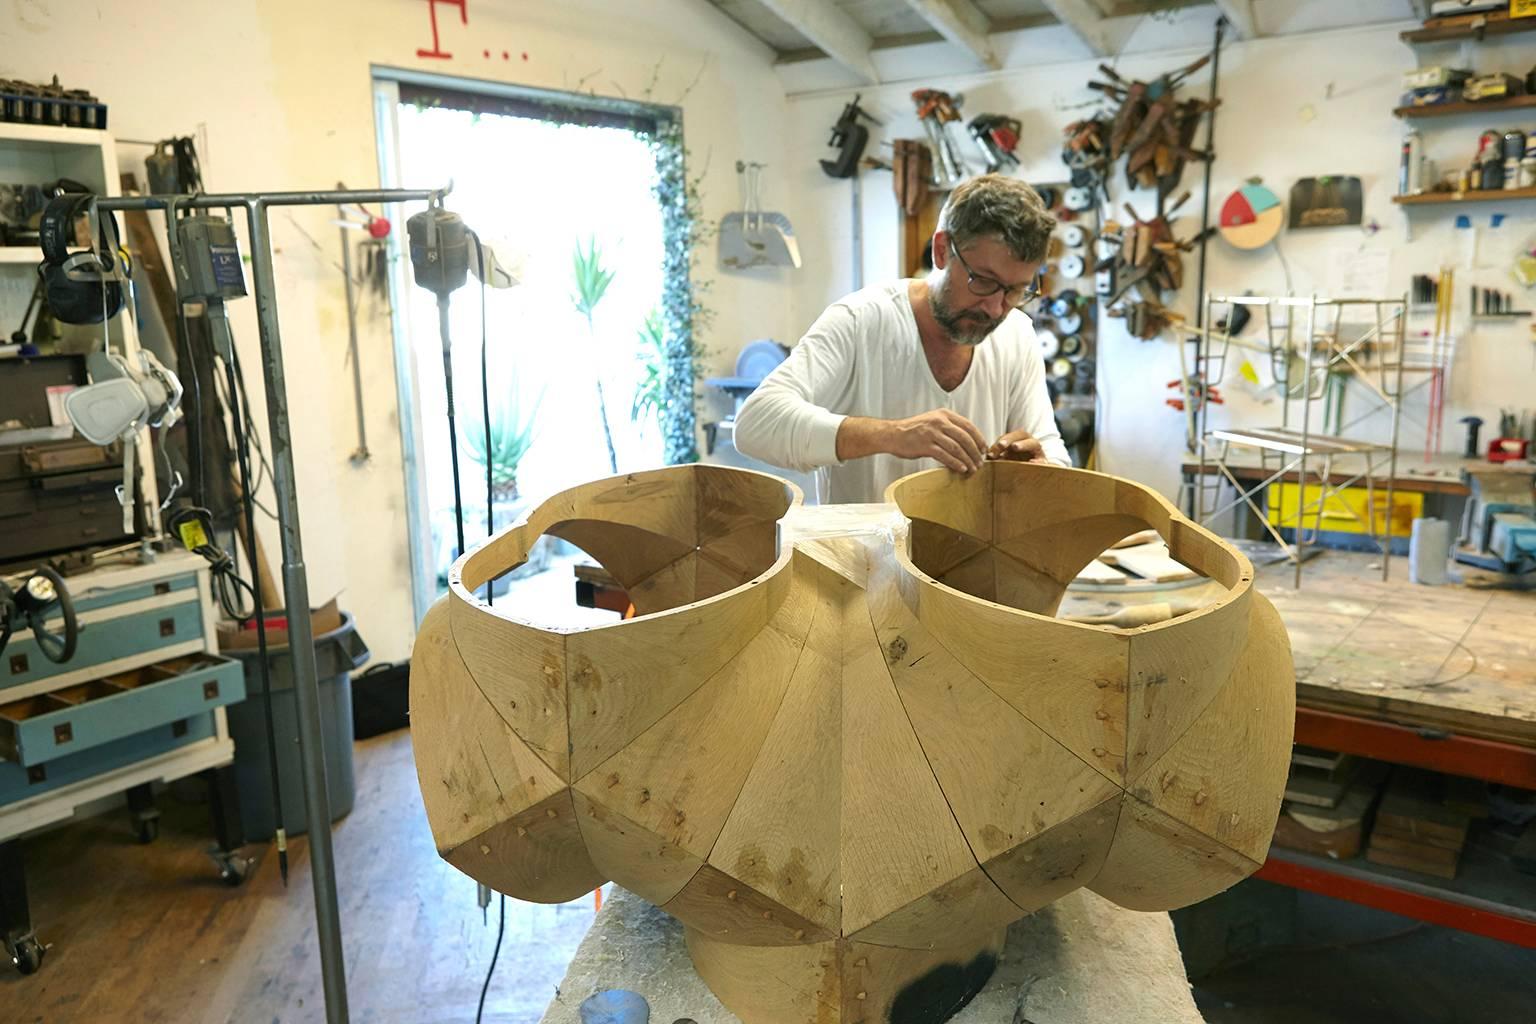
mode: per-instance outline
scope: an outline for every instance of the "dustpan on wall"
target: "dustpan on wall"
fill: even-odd
[[[761,164],[737,161],[736,166],[743,199],[743,209],[726,214],[720,225],[720,261],[723,268],[734,270],[743,270],[761,266],[783,266],[797,268],[801,266],[799,247],[789,220],[783,213],[765,212],[761,209],[760,188]]]

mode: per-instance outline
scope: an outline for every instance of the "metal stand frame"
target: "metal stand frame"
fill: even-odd
[[[1347,508],[1382,554],[1382,579],[1388,579],[1391,554],[1391,526],[1406,357],[1408,299],[1324,299],[1307,297],[1222,296],[1205,295],[1204,337],[1197,344],[1196,373],[1207,388],[1221,383],[1232,344],[1268,354],[1276,383],[1283,387],[1279,428],[1208,430],[1209,402],[1200,402],[1196,434],[1200,467],[1194,490],[1195,519],[1203,524],[1243,504],[1251,510],[1295,567],[1294,586],[1299,588],[1308,545],[1318,542],[1327,501],[1363,479],[1367,493],[1367,513],[1364,518]],[[1313,423],[1312,403],[1325,396],[1333,374],[1345,374],[1362,385],[1379,403],[1371,411],[1388,410],[1391,418],[1390,443],[1341,438],[1319,431]],[[1294,475],[1299,489],[1293,540],[1286,541],[1254,499],[1269,486]],[[1262,313],[1266,334],[1264,346],[1234,338],[1229,329],[1214,330],[1210,324],[1229,324],[1238,305]],[[1232,448],[1257,451],[1266,477],[1245,488],[1229,468]],[[1342,337],[1346,314],[1361,309],[1369,311],[1366,329],[1352,340]],[[1385,528],[1378,537],[1375,514],[1377,478],[1385,470]],[[1335,458],[1358,458],[1357,470],[1340,481],[1334,481]],[[1234,488],[1236,498],[1207,511],[1208,491],[1213,507],[1218,505],[1223,479]],[[1299,425],[1292,427],[1291,402],[1300,401]],[[1313,475],[1318,489],[1315,501],[1309,501],[1308,492]],[[1213,465],[1219,475],[1208,481],[1206,465]],[[1314,519],[1310,539],[1305,525],[1309,514]],[[1217,317],[1223,306],[1227,317]]]
[[[435,190],[351,190],[180,196],[101,197],[97,206],[105,211],[244,208],[249,235],[255,300],[257,308],[277,510],[283,559],[283,574],[307,811],[308,837],[328,1024],[346,1024],[348,1013],[324,757],[318,682],[310,615],[307,573],[302,553],[291,430],[282,355],[268,215],[269,207],[369,203],[440,202],[447,189]]]

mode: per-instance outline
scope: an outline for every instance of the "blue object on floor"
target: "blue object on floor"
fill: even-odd
[[[650,1015],[647,1001],[637,993],[627,990],[605,990],[589,997],[580,1005],[579,1012],[582,1024],[648,1024]]]

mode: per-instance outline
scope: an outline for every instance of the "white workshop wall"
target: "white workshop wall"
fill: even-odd
[[[1369,248],[1390,251],[1389,293],[1404,292],[1413,273],[1433,273],[1443,263],[1455,265],[1460,334],[1445,418],[1444,449],[1460,451],[1463,414],[1495,419],[1501,407],[1532,408],[1533,350],[1523,321],[1471,325],[1467,315],[1469,284],[1518,291],[1507,270],[1519,244],[1536,245],[1536,202],[1475,204],[1449,213],[1434,207],[1414,212],[1411,223],[1393,203],[1402,126],[1390,113],[1401,91],[1402,72],[1422,63],[1469,61],[1478,69],[1525,73],[1535,58],[1529,42],[1490,44],[1464,55],[1456,45],[1412,50],[1396,38],[1409,23],[1394,20],[1367,28],[1332,29],[1340,4],[1261,2],[1258,7],[1265,29],[1304,33],[1224,45],[1212,191],[1213,221],[1224,198],[1248,177],[1258,175],[1285,200],[1297,177],[1354,173],[1364,182],[1366,222],[1380,224],[1374,235],[1355,227],[1281,233],[1295,292],[1331,292],[1330,260]],[[887,86],[861,89],[866,107],[886,122],[871,140],[924,137],[909,96],[913,88],[936,87],[965,93],[964,112],[1007,112],[1023,122],[1020,175],[1033,180],[1061,180],[1066,173],[1059,159],[1061,127],[1092,112],[1096,94],[1085,88],[1098,64],[1068,32],[1052,27],[1000,37],[1000,48],[1028,69],[969,75],[950,49],[938,45],[878,55]],[[849,184],[825,178],[814,161],[826,153],[827,130],[852,93],[835,67],[819,62],[788,67],[791,144],[797,153],[794,185],[808,273],[796,279],[795,318],[801,329],[850,286],[851,214]],[[1166,383],[1180,376],[1177,348],[1168,341],[1143,342],[1128,336],[1117,320],[1105,319],[1100,327],[1101,467],[1176,495],[1184,429],[1180,415],[1165,405]],[[1210,46],[1215,9],[1192,7],[1153,19],[1117,19],[1109,23],[1111,45],[1127,47],[1117,66],[1123,76],[1148,78],[1188,62]],[[1247,255],[1214,238],[1209,246],[1208,287],[1217,292],[1285,293],[1285,271],[1273,248]],[[896,273],[897,220],[889,173],[866,173],[863,223],[865,280],[876,281]],[[1422,121],[1428,154],[1448,167],[1466,162],[1483,127],[1536,129],[1536,115]],[[1231,370],[1222,390],[1228,404],[1214,407],[1211,423],[1278,424],[1278,406],[1259,407],[1235,386]],[[1402,437],[1403,459],[1423,457],[1424,393],[1407,404]],[[1180,238],[1199,230],[1202,168],[1191,164],[1182,184],[1195,192],[1175,226]],[[1195,255],[1185,256],[1186,284],[1173,306],[1191,314],[1196,300]],[[1346,420],[1369,409],[1367,400],[1352,388],[1345,409]],[[1349,432],[1385,437],[1386,422],[1369,420]],[[1186,95],[1205,95],[1209,80],[1204,72],[1190,81]],[[1475,230],[1454,230],[1454,212],[1471,214]],[[1130,197],[1144,216],[1152,211],[1151,195]],[[1381,3],[1382,17],[1400,18],[1404,5]],[[1114,216],[1122,219],[1123,177],[1116,183]],[[1501,229],[1488,226],[1493,213],[1508,214]],[[1430,315],[1414,319],[1413,328],[1432,327]],[[1536,295],[1525,291],[1517,304],[1529,308]]]
[[[768,51],[704,0],[467,0],[468,25],[462,25],[457,4],[437,3],[440,48],[453,59],[420,58],[416,50],[433,48],[426,0],[222,0],[216,3],[17,0],[0,21],[0,77],[46,82],[55,73],[69,86],[88,88],[110,105],[110,125],[119,138],[154,139],[207,130],[201,163],[209,190],[225,191],[378,186],[370,64],[681,104],[692,173],[705,172],[701,186],[707,218],[738,207],[734,160],[780,161],[786,103]],[[413,636],[401,454],[390,330],[385,316],[365,318],[359,338],[372,460],[359,468],[347,460],[356,443],[337,233],[330,208],[273,212],[272,229],[305,551],[314,603],[338,593],[377,658],[404,658]],[[702,340],[715,354],[700,376],[726,371],[744,339],[793,336],[782,270],[729,277],[714,272],[712,245],[703,270],[715,319]],[[259,422],[265,424],[253,303],[244,300],[231,308]],[[515,325],[492,325],[503,345],[559,345],[559,339],[518,337]],[[143,175],[142,148],[122,145],[123,167]],[[764,197],[768,206],[787,206],[782,185],[769,176]],[[499,159],[537,162],[539,153],[505,153]],[[268,523],[267,550],[277,558],[277,532]],[[539,259],[536,238],[525,245]]]

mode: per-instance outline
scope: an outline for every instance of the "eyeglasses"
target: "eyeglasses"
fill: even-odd
[[[1006,305],[1017,307],[1022,306],[1037,297],[1040,293],[1041,278],[1039,274],[1031,281],[1025,284],[1010,287],[991,277],[977,274],[969,265],[952,241],[951,249],[966,272],[969,291],[975,296],[984,297],[1003,292]]]

